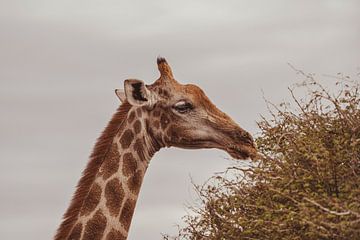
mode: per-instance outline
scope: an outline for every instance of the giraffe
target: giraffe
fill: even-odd
[[[177,147],[190,149],[209,148],[217,148],[226,151],[235,159],[256,158],[256,148],[252,136],[238,125],[227,115],[218,109],[198,86],[191,84],[183,85],[176,81],[169,65],[165,59],[159,57],[157,61],[160,77],[152,85],[146,85],[142,80],[128,79],[124,81],[124,90],[118,89],[114,91],[122,103],[96,143],[87,166],[84,171],[70,205],[54,238],[56,240],[64,239],[73,240],[84,239],[105,240],[126,240],[140,189],[147,168],[154,153],[165,147]]]

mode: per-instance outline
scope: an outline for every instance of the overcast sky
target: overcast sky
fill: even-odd
[[[255,123],[266,110],[261,91],[275,103],[287,98],[286,87],[295,83],[300,78],[287,66],[288,62],[308,72],[335,75],[338,71],[353,75],[360,72],[360,0],[300,1],[208,1],[181,1],[59,0],[0,0],[0,224],[0,239],[50,239],[56,230],[67,207],[95,141],[119,104],[113,89],[122,87],[124,79],[134,77],[151,84],[158,76],[155,59],[159,55],[164,56],[172,66],[176,79],[183,83],[194,83],[202,87],[212,101],[243,127],[255,135],[258,131]],[[226,153],[216,150],[200,150],[162,149],[152,160],[144,181],[131,228],[129,239],[160,239],[160,233],[174,233],[186,212],[185,205],[194,202],[190,177],[197,183],[202,183],[215,172],[221,171],[231,164]]]

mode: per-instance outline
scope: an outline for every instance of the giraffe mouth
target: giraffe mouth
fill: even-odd
[[[232,158],[237,159],[243,159],[245,160],[250,158],[250,153],[245,151],[240,151],[237,149],[231,148],[229,148],[225,150],[230,154],[230,155]]]
[[[252,160],[256,159],[257,153],[257,151],[254,145],[251,144],[241,145],[240,146],[234,145],[229,144],[224,150],[228,152],[232,158],[233,157],[235,159],[252,159]]]
[[[179,147],[187,149],[211,148],[215,148],[220,149],[227,152],[232,158],[240,160],[251,159],[255,159],[257,154],[257,151],[253,144],[236,145],[230,144],[226,144],[222,143],[222,144],[215,142],[211,140],[199,140],[195,142],[182,142],[181,146],[177,146]]]

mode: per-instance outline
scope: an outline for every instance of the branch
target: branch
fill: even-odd
[[[349,210],[344,212],[337,212],[329,209],[316,202],[315,201],[310,199],[306,197],[304,197],[304,201],[305,200],[310,203],[318,207],[324,211],[334,215],[341,216],[348,215],[352,214],[359,218],[360,216],[360,214],[350,211]]]

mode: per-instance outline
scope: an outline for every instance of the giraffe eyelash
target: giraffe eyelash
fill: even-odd
[[[176,103],[173,107],[177,112],[181,113],[185,113],[193,109],[193,105],[189,102],[184,101],[180,101]]]

